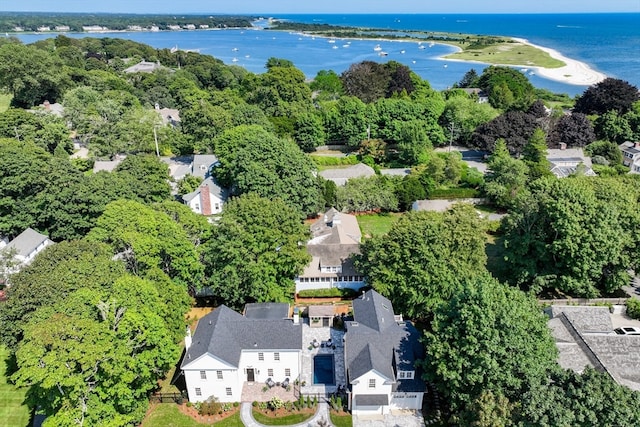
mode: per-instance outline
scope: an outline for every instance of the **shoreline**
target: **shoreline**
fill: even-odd
[[[563,62],[567,65],[557,68],[549,68],[530,66],[528,67],[536,70],[539,75],[545,78],[569,84],[576,85],[589,86],[601,82],[608,76],[593,69],[587,64],[583,62],[566,57],[559,52],[553,49],[531,43],[528,40],[520,38],[511,38],[517,42],[531,46],[547,53],[553,58]]]

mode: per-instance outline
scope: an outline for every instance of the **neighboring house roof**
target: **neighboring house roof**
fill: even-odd
[[[547,159],[551,164],[551,172],[559,178],[563,178],[575,174],[579,165],[584,164],[584,175],[587,176],[597,176],[596,175],[592,168],[591,158],[584,155],[582,148],[571,148],[567,149],[547,149]]]
[[[635,155],[640,153],[640,142],[624,141],[626,142],[624,142],[618,146],[621,151],[628,153],[632,155]]]
[[[161,157],[161,159],[164,163],[168,165],[169,171],[170,176],[176,180],[182,179],[182,178],[191,173],[192,170],[193,156],[180,156],[178,157]]]
[[[167,68],[163,66],[158,62],[154,62],[142,61],[138,63],[123,70],[124,73],[136,73],[138,72],[151,73],[158,69]]]
[[[182,197],[185,202],[189,202],[195,198],[199,196],[205,187],[209,190],[210,194],[223,201],[227,200],[227,191],[216,183],[212,177],[207,177],[202,183],[195,191],[186,194],[182,196]]]
[[[302,326],[287,319],[254,319],[246,317],[223,305],[201,319],[193,336],[191,345],[186,351],[181,367],[186,368],[192,362],[204,355],[208,354],[238,368],[242,350],[302,350]]]
[[[369,177],[375,175],[375,171],[369,166],[363,163],[359,163],[346,168],[325,169],[325,170],[319,172],[319,175],[328,180],[332,181],[337,185],[345,185],[348,180],[352,178]]]
[[[310,226],[312,238],[307,244],[307,251],[312,257],[312,261],[307,266],[300,277],[337,277],[337,272],[329,273],[320,271],[321,267],[340,266],[342,271],[341,275],[357,275],[351,259],[351,255],[359,253],[359,244],[361,240],[361,232],[356,217],[353,215],[342,213],[333,208],[331,208]]]
[[[360,297],[353,301],[354,322],[346,322],[347,332],[345,336],[345,360],[349,382],[353,381],[370,371],[374,371],[394,384],[393,391],[424,391],[426,388],[419,372],[411,379],[397,379],[396,371],[418,371],[414,363],[423,356],[423,348],[419,340],[419,332],[410,322],[402,320],[401,316],[396,316],[390,301],[373,290],[369,290]]]
[[[31,228],[27,228],[14,239],[6,245],[7,250],[16,249],[16,255],[25,257],[34,252],[39,246],[48,241],[52,243],[46,235],[39,233]]]
[[[608,373],[615,381],[632,389],[640,391],[640,338],[633,336],[624,336],[614,334],[609,307],[596,307],[552,306],[545,311],[550,317],[549,324],[559,352],[558,362],[563,368],[581,372],[588,366],[602,372]]]
[[[203,179],[209,176],[211,168],[216,164],[219,163],[217,156],[213,155],[209,155],[195,154],[193,160],[192,175]]]
[[[166,124],[170,124],[174,126],[181,121],[179,113],[179,110],[175,109],[163,108],[157,110],[162,118],[163,124],[168,125]]]

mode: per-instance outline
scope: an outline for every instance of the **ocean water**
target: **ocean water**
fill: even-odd
[[[289,59],[310,78],[323,69],[342,73],[352,64],[365,60],[383,62],[394,60],[407,65],[438,90],[445,89],[461,79],[465,72],[473,67],[479,73],[485,68],[484,64],[448,61],[438,58],[456,50],[451,46],[423,43],[423,49],[415,42],[328,39],[285,32],[257,29],[156,32],[132,32],[93,34],[67,34],[71,37],[116,37],[137,41],[158,48],[178,48],[212,55],[229,64],[236,64],[256,73],[264,72],[267,59],[273,57]],[[582,61],[609,76],[623,79],[640,87],[640,14],[556,14],[490,15],[281,15],[277,17],[299,22],[322,23],[360,27],[453,32],[510,36],[526,38],[533,43],[555,49],[568,57]],[[528,76],[534,86],[573,96],[583,92],[587,86],[571,85],[534,76]],[[22,34],[18,36],[25,44],[55,35],[50,34]],[[385,52],[387,56],[380,56],[380,52]]]

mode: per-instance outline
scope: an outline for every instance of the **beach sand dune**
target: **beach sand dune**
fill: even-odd
[[[545,78],[558,81],[569,84],[578,85],[591,85],[599,83],[607,77],[606,75],[594,70],[584,63],[576,60],[565,57],[556,50],[530,43],[527,39],[513,38],[517,42],[531,46],[548,53],[552,58],[557,59],[567,64],[563,67],[555,68],[529,67],[535,69],[537,74]]]

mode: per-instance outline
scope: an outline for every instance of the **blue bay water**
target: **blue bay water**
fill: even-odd
[[[256,29],[230,29],[225,30],[155,32],[131,32],[96,34],[68,34],[72,37],[115,37],[137,41],[158,48],[177,47],[184,50],[197,50],[204,54],[209,54],[229,64],[236,64],[256,73],[265,72],[264,65],[269,57],[288,58],[311,79],[319,70],[331,69],[340,74],[352,64],[365,60],[383,62],[394,60],[407,65],[438,90],[445,89],[461,79],[465,72],[472,68],[480,73],[486,65],[443,60],[438,58],[456,50],[451,46],[423,43],[423,49],[415,42],[360,40],[332,40],[285,32]],[[622,14],[542,14],[496,15],[281,15],[277,17],[299,22],[320,23],[370,28],[387,28],[397,30],[418,30],[521,37],[533,43],[557,50],[566,56],[584,62],[609,76],[623,79],[640,87],[640,13]],[[534,86],[573,96],[582,93],[587,87],[556,82],[533,75],[528,77]],[[53,36],[41,34],[22,34],[18,37],[26,43]],[[377,44],[388,56],[379,56],[380,51],[373,50]]]

